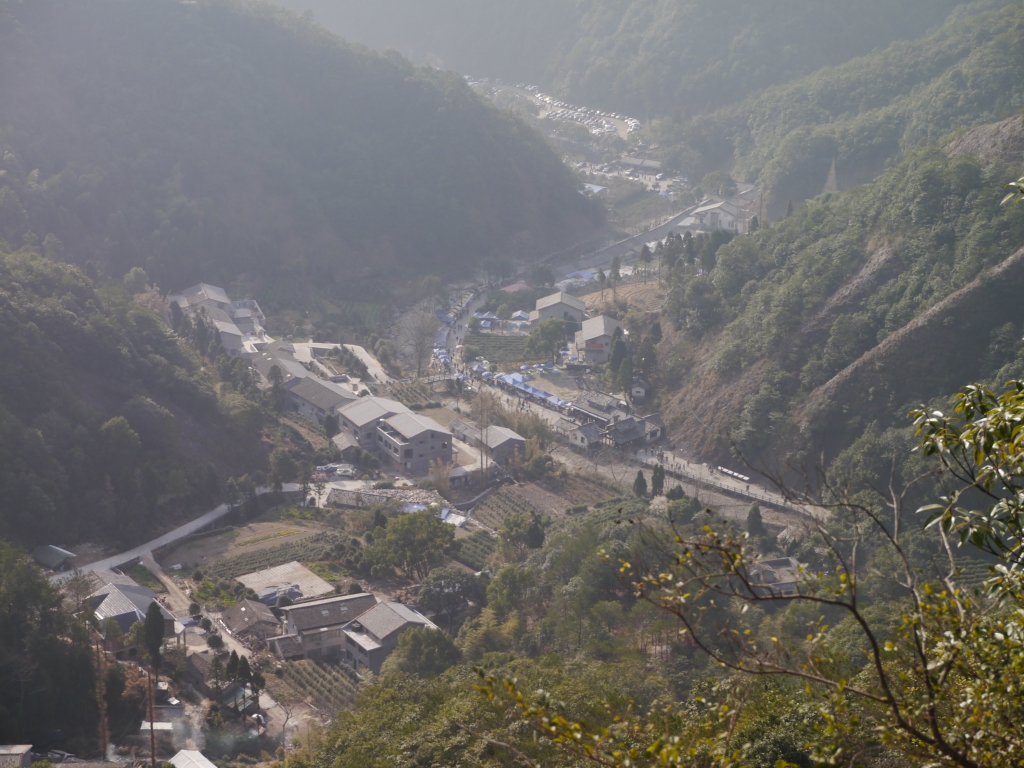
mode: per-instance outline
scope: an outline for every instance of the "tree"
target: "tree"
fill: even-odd
[[[665,472],[664,468],[659,464],[654,467],[652,472],[651,489],[652,496],[658,496],[662,494],[664,490]]]
[[[259,695],[261,691],[265,690],[266,686],[266,682],[263,674],[259,671],[253,671],[249,679],[249,684],[252,690],[255,706],[257,716],[260,711]]]
[[[479,580],[476,576],[460,568],[449,566],[432,570],[421,584],[418,600],[420,606],[437,614],[446,614],[450,631],[452,629],[455,614],[471,601],[478,602],[483,595]]]
[[[766,531],[764,526],[761,512],[758,504],[754,503],[750,507],[747,515],[746,522],[747,531],[751,537],[759,537],[764,535]]]
[[[565,343],[566,329],[566,321],[560,318],[551,318],[541,322],[531,330],[526,346],[527,354],[535,358],[552,357],[556,359],[559,351]]]
[[[172,301],[170,304],[170,310],[171,326],[174,331],[177,332],[181,326],[183,317],[183,313],[181,308],[177,301]]]
[[[323,426],[325,437],[330,440],[339,433],[340,429],[337,415],[332,414],[328,414],[325,418]]]
[[[646,283],[648,268],[652,260],[652,254],[646,242],[642,247],[639,256],[639,261],[643,266],[645,281]]]
[[[623,360],[628,357],[628,348],[624,339],[620,336],[613,338],[608,365],[608,369],[613,372],[617,372]]]
[[[219,655],[214,654],[210,666],[210,670],[212,681],[212,689],[214,696],[214,702],[220,703],[223,690],[223,682],[225,678],[225,672],[223,663]]]
[[[618,369],[616,380],[618,388],[627,394],[630,391],[634,376],[634,371],[632,359],[627,355],[622,361]]]
[[[411,315],[404,323],[400,332],[403,345],[410,350],[416,365],[416,378],[420,377],[423,365],[432,351],[436,333],[440,322],[434,314],[428,313]]]
[[[532,284],[536,287],[543,287],[553,285],[555,281],[555,274],[551,266],[544,264],[537,264],[532,267],[530,273],[530,279]]]
[[[284,483],[289,482],[295,479],[298,469],[296,464],[290,453],[284,447],[277,447],[271,452],[270,459],[270,466],[272,483],[276,491],[280,492]]]
[[[793,205],[792,198],[788,202],[785,217],[788,218],[792,215],[794,210]]]
[[[149,604],[146,614],[144,625],[144,641],[153,674],[158,679],[161,660],[161,652],[165,631],[164,617],[160,606],[155,600]],[[151,676],[149,680],[149,711],[152,766],[156,766],[155,732],[153,722],[155,719],[154,705],[155,699],[154,682]]]
[[[462,660],[462,654],[448,633],[440,630],[423,627],[407,629],[400,634],[397,646],[386,659],[381,669],[381,674],[385,676],[391,673],[403,673],[412,674],[422,677],[436,677]]]
[[[76,568],[68,579],[63,584],[63,590],[74,606],[75,613],[82,610],[84,599],[94,592],[93,582],[89,577],[79,569]]]
[[[147,290],[149,282],[148,276],[142,268],[138,267],[133,267],[124,277],[124,282],[125,286],[130,293],[135,294],[143,293]]]
[[[638,470],[637,475],[634,481],[632,488],[634,495],[638,497],[642,497],[646,495],[648,489],[646,480],[643,474],[642,470]]]
[[[710,172],[703,177],[700,186],[705,190],[720,196],[727,197],[736,193],[737,189],[736,183],[728,173],[719,170]]]
[[[363,553],[373,561],[400,569],[409,578],[424,579],[431,570],[444,562],[454,544],[454,528],[438,519],[431,509],[406,514],[389,521],[382,536],[375,534],[375,543]]]
[[[641,374],[649,381],[651,377],[655,372],[657,363],[655,347],[655,342],[649,333],[640,344],[637,354],[637,362],[639,366]]]
[[[283,384],[284,382],[283,374],[279,366],[275,364],[271,366],[268,372],[267,377],[270,384],[269,395],[270,404],[273,410],[277,412],[283,412],[286,401],[286,391]]]
[[[534,514],[520,512],[506,515],[498,532],[499,550],[507,561],[520,561],[525,559],[528,549],[537,549],[543,545],[545,536],[544,529]]]
[[[611,282],[613,289],[613,295],[614,297],[617,284],[621,281],[621,262],[618,256],[612,258],[612,260],[608,275],[608,281]]]
[[[601,297],[603,301],[604,295],[605,286],[607,279],[607,277],[603,269],[599,269],[597,274],[597,278],[601,289]]]

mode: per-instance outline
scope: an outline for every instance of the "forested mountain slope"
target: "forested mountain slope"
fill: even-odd
[[[0,247],[0,453],[0,537],[30,548],[45,543],[72,545],[83,540],[114,546],[131,541],[216,504],[225,479],[266,466],[266,451],[260,444],[261,406],[244,396],[247,368],[236,371],[239,389],[218,381],[191,349],[177,340],[164,321],[116,286],[97,287],[75,268],[24,250],[12,253]]]
[[[713,169],[728,168],[736,179],[758,183],[766,192],[764,214],[775,219],[785,211],[790,200],[798,201],[821,194],[834,159],[840,190],[870,180],[925,138],[937,138],[955,129],[1001,119],[1019,109],[1024,100],[1024,14],[1019,3],[1002,0],[981,0],[957,8],[941,28],[919,40],[894,43],[889,47],[756,94],[739,103],[685,120],[671,119],[660,122],[656,131],[670,165],[686,169],[696,178]]]
[[[226,280],[245,270],[264,277],[301,274],[324,284],[349,281],[361,270],[446,270],[493,252],[513,252],[566,237],[601,220],[601,208],[578,193],[578,181],[543,140],[523,123],[484,104],[457,76],[414,67],[396,55],[380,55],[345,43],[317,26],[265,4],[217,0],[188,4],[170,0],[35,0],[10,4],[0,36],[0,236],[18,245],[28,232],[58,238],[66,258],[80,265],[91,258],[116,277],[138,264],[166,290],[203,280]]]
[[[691,114],[738,100],[752,91],[789,80],[885,46],[895,40],[916,38],[944,19],[956,0],[843,3],[801,0],[773,3],[732,0],[712,4],[682,0],[516,0],[510,3],[493,0],[278,0],[279,4],[299,11],[311,10],[317,20],[343,36],[377,48],[394,47],[411,58],[466,73],[536,83],[566,98],[600,108],[622,110],[643,119],[686,111]]]
[[[1000,126],[979,129],[945,146],[929,141],[876,181],[844,193],[820,196],[782,222],[728,243],[696,265],[682,258],[675,268],[665,310],[681,331],[670,346],[683,357],[686,373],[669,409],[673,437],[708,454],[726,455],[734,446],[756,465],[777,467],[782,460],[829,461],[863,436],[905,425],[904,414],[916,404],[948,396],[969,380],[1001,381],[1024,373],[1024,309],[1017,298],[1024,289],[1024,210],[1000,206],[1004,183],[1022,170],[1024,157],[1012,149],[1020,142],[1021,120],[1017,117]],[[970,146],[988,162],[957,152]],[[985,151],[986,135],[999,151]]]

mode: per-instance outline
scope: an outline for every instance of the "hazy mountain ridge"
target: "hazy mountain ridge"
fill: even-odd
[[[711,274],[675,274],[665,310],[682,328],[672,350],[684,357],[686,373],[667,410],[674,440],[706,455],[727,456],[735,446],[753,463],[767,466],[795,456],[836,456],[868,429],[905,426],[904,413],[918,403],[948,396],[967,380],[1000,381],[1023,372],[1020,341],[1024,317],[1013,295],[1024,289],[1020,245],[1024,240],[1024,216],[1019,209],[999,206],[1003,183],[1024,168],[1024,155],[1009,165],[998,159],[988,162],[946,150],[933,142],[909,153],[907,159],[870,184],[815,199],[786,220],[720,247]],[[981,137],[989,135],[994,145],[1004,141],[1006,130],[977,129],[971,142],[978,153],[987,156]]]
[[[556,243],[601,220],[601,208],[577,193],[577,180],[541,138],[521,122],[484,104],[458,77],[412,66],[395,55],[379,55],[344,42],[309,23],[264,4],[214,0],[204,3],[45,0],[11,7],[15,22],[1,32],[0,109],[3,113],[0,234],[16,244],[27,231],[58,237],[68,258],[80,264],[91,258],[118,274],[140,264],[165,288],[230,277],[246,269],[259,274],[301,274],[328,284],[351,279],[351,268],[435,270],[455,267],[488,252],[515,253],[542,243]]]
[[[407,0],[280,0],[279,4],[300,11],[312,10],[315,18],[341,35],[377,48],[392,46],[415,60],[474,75],[533,82],[565,98],[646,118],[686,111],[691,115],[741,98],[752,91],[833,65],[900,39],[913,39],[943,20],[955,1],[886,3],[790,2],[783,6],[737,0],[712,5],[674,0],[587,1],[553,0],[510,3],[446,0],[424,3]]]

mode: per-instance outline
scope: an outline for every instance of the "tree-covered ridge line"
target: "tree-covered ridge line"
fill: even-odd
[[[445,272],[485,253],[511,253],[564,238],[601,220],[601,207],[578,193],[578,181],[542,139],[522,121],[485,105],[457,76],[414,66],[394,54],[378,54],[344,42],[316,25],[266,4],[216,0],[190,5],[164,0],[153,2],[46,0],[10,6],[16,23],[0,29],[0,106],[5,116],[0,135],[0,236],[18,245],[29,232],[55,237],[67,259],[81,265],[89,259],[114,276],[140,265],[165,290],[205,279],[227,282],[246,271],[259,281],[299,279],[335,286],[402,268]]]
[[[26,546],[94,540],[110,545],[130,542],[215,503],[227,478],[265,466],[267,450],[260,446],[261,427],[272,422],[245,363],[227,361],[207,324],[193,324],[184,338],[173,333],[164,319],[145,306],[147,300],[159,301],[154,293],[133,297],[123,287],[108,283],[97,286],[75,267],[49,259],[28,248],[13,253],[0,248],[0,412],[0,535]]]
[[[839,194],[825,195],[797,208],[789,218],[696,256],[681,254],[672,271],[665,310],[680,332],[658,355],[661,360],[680,354],[679,389],[667,411],[673,436],[719,456],[738,449],[755,467],[779,470],[786,461],[819,461],[823,449],[829,463],[847,449],[863,451],[888,428],[902,427],[902,416],[918,403],[949,396],[965,377],[997,383],[1018,375],[1024,319],[1013,296],[1022,286],[1015,255],[1024,239],[1024,217],[1019,206],[1001,206],[1004,182],[1017,174],[998,161],[983,164],[970,156],[951,156],[936,142],[928,142],[874,182]]]
[[[841,189],[869,181],[925,138],[937,139],[952,130],[1000,119],[1019,109],[1024,100],[1020,86],[1024,64],[1024,20],[1018,4],[1001,0],[981,0],[958,7],[941,27],[922,39],[892,43],[889,47],[752,95],[743,101],[688,120],[663,120],[655,127],[667,161],[696,175],[730,165],[736,178],[758,183],[766,192],[764,212],[769,218],[781,217],[789,201],[799,201],[821,193],[834,159]]]

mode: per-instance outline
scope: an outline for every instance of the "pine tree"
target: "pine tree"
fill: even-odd
[[[656,465],[652,473],[651,488],[652,496],[657,496],[662,494],[664,490],[665,472],[664,468],[660,465]]]
[[[639,470],[633,484],[633,491],[635,496],[642,497],[647,494],[647,483],[642,471],[643,470]]]
[[[749,509],[747,517],[747,531],[751,537],[758,537],[764,535],[765,530],[759,504],[753,503]]]

